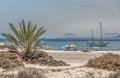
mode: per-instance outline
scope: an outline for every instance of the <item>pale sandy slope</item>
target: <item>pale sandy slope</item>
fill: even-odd
[[[46,76],[49,78],[108,78],[109,74],[114,72],[111,71],[101,70],[100,69],[90,68],[83,67],[83,65],[85,65],[88,61],[90,59],[94,59],[92,58],[98,57],[102,55],[107,53],[111,53],[111,52],[116,54],[120,54],[120,52],[118,51],[114,52],[116,51],[95,51],[84,53],[86,52],[76,51],[57,51],[47,50],[43,50],[46,52],[50,55],[54,57],[54,59],[59,60],[61,60],[65,62],[70,64],[72,66],[68,66],[52,67],[44,67],[37,65],[35,66],[31,65],[27,65],[27,67],[34,67],[42,69],[46,71]]]
[[[88,60],[93,58],[96,57],[97,57],[103,54],[104,53],[96,53],[88,52],[90,53],[78,52],[72,52],[66,51],[68,52],[48,52],[48,54],[54,57],[54,59],[58,60],[62,60],[66,62],[67,63],[78,63],[85,64]]]
[[[49,54],[49,55],[54,57],[54,59],[59,60],[61,60],[65,62],[70,64],[72,66],[67,66],[51,67],[43,66],[32,64],[26,64],[25,67],[30,67],[34,68],[43,69],[45,71],[45,75],[49,78],[108,78],[109,74],[114,72],[110,71],[103,70],[92,68],[87,68],[82,65],[85,65],[88,61],[90,59],[94,59],[92,58],[98,57],[106,53],[110,53],[119,54],[120,56],[120,52],[118,51],[95,51],[84,53],[86,52],[76,51],[57,51],[47,50],[43,50]],[[10,73],[15,73],[18,71],[13,71]],[[2,73],[2,70],[1,71]]]
[[[74,51],[57,51],[47,50],[43,50],[49,54],[49,55],[54,57],[54,59],[58,60],[62,60],[66,62],[67,63],[75,63],[86,64],[87,63],[89,59],[94,59],[92,58],[98,57],[106,53],[109,53],[120,54],[120,52],[118,51],[92,51],[88,52]]]

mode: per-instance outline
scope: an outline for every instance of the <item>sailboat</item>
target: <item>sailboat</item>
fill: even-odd
[[[103,47],[108,45],[110,43],[108,42],[104,42],[103,39],[102,32],[102,28],[101,24],[102,25],[100,20],[100,37],[101,35],[100,41],[94,41],[93,32],[94,31],[91,31],[92,35],[92,40],[87,43],[88,46],[93,47]]]

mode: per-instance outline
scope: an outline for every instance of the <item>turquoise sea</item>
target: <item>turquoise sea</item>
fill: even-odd
[[[44,41],[42,44],[43,48],[46,46],[50,46],[48,47],[52,50],[66,50],[62,47],[66,45],[66,44],[70,45],[74,44],[75,46],[76,44],[77,50],[86,50],[88,47],[89,50],[93,50],[106,51],[116,50],[120,50],[120,41],[110,41],[110,42],[107,46],[103,47],[89,47],[87,44],[88,41]]]
[[[50,40],[45,41],[47,40],[43,40],[43,42],[41,44],[44,49],[46,45],[47,47],[48,45],[51,50],[66,50],[63,48],[61,48],[67,44],[70,45],[74,44],[74,46],[75,44],[78,50],[83,50],[81,49],[86,50],[88,48],[90,50],[96,50],[105,51],[116,50],[120,50],[120,41],[110,41],[110,42],[107,46],[103,47],[89,47],[87,44],[88,41],[83,41],[85,40],[79,41],[81,40],[76,41],[78,40],[72,40],[74,41],[70,40],[71,41],[67,40],[69,41],[65,40],[66,41],[62,40],[63,41],[56,40],[48,41]],[[6,44],[11,44],[5,39],[0,39],[0,42],[2,42]]]

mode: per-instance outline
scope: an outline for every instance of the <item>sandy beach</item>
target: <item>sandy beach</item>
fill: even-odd
[[[89,53],[79,51],[75,52],[77,51],[67,51],[59,52],[55,51],[57,52],[46,52],[51,56],[52,56],[57,60],[62,60],[66,62],[67,63],[75,63],[82,64],[82,65],[86,63],[87,63],[88,60],[93,58],[96,57],[97,57],[103,54],[104,53],[97,53],[93,52],[95,53],[91,52],[87,52]]]
[[[92,59],[96,57],[98,57],[104,54],[109,53],[120,54],[120,51],[91,51],[87,52],[77,51],[57,51],[47,50],[43,50],[49,54],[49,55],[55,57],[53,58],[57,60],[61,60],[65,61],[65,62],[73,65],[74,64],[78,64],[83,65],[87,63],[88,61],[88,60]]]
[[[41,66],[37,64],[25,64],[25,67],[28,68],[30,67],[31,68],[43,69],[45,72],[45,76],[47,76],[49,78],[92,78],[90,77],[97,78],[108,78],[109,74],[113,73],[113,71],[102,70],[100,69],[92,68],[84,67],[84,66],[88,61],[90,59],[94,59],[92,58],[98,57],[104,54],[109,53],[119,54],[120,56],[120,51],[92,51],[88,52],[74,51],[58,51],[48,50],[44,50],[44,52],[47,52],[50,56],[54,56],[52,57],[57,60],[61,60],[71,65],[69,66],[63,66],[53,67],[45,66]],[[15,73],[17,72],[16,70],[11,73]],[[3,70],[0,71],[1,73]]]
[[[120,54],[120,52],[118,51],[93,51],[89,52],[73,51],[57,51],[47,50],[43,50],[49,54],[49,55],[54,57],[54,59],[59,60],[61,60],[69,64],[70,64],[70,66],[66,66],[54,67],[41,66],[37,65],[26,65],[26,67],[33,67],[43,69],[46,71],[46,76],[49,78],[91,78],[90,75],[92,74],[93,77],[98,78],[108,78],[109,74],[113,73],[113,71],[101,70],[102,69],[90,68],[84,67],[84,66],[88,61],[90,59],[94,59],[92,58],[98,57],[104,54],[109,53]]]

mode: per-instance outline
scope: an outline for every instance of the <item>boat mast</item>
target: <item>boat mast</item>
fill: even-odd
[[[91,30],[92,42],[93,44],[94,42],[93,31],[94,30]]]
[[[102,31],[102,25],[100,20],[100,29],[101,41],[100,40],[101,44],[103,40]]]

